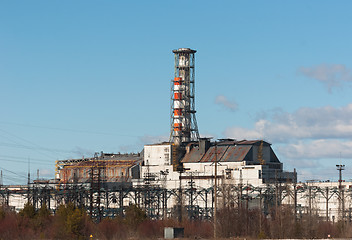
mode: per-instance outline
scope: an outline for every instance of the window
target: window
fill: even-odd
[[[226,179],[231,179],[231,173],[232,169],[225,169],[226,177]]]
[[[169,159],[170,161],[169,153],[165,153],[164,156],[165,161],[165,165],[169,165],[169,161],[170,163]]]

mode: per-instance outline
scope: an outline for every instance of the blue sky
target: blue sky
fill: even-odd
[[[218,138],[230,137],[237,139],[264,139],[270,143],[287,170],[297,169],[299,180],[316,179],[320,180],[337,179],[336,164],[345,164],[344,179],[352,179],[352,97],[352,59],[352,39],[350,11],[352,3],[347,1],[222,1],[218,3],[211,1],[86,1],[0,1],[0,163],[5,184],[25,183],[30,160],[30,173],[34,179],[39,168],[41,177],[53,178],[55,160],[91,156],[96,152],[139,152],[144,145],[168,139],[170,128],[170,81],[173,76],[173,49],[184,47],[196,48],[196,106],[200,135]]]

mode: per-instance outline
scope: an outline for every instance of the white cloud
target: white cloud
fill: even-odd
[[[217,134],[216,136],[216,134],[205,131],[204,131],[200,133],[200,138],[208,138],[217,139],[219,138]]]
[[[315,169],[321,167],[321,163],[316,159],[299,159],[299,162],[297,159],[293,158],[294,159],[286,158],[285,156],[285,166],[286,168],[288,164],[289,165],[293,167],[293,168],[297,168],[302,169],[309,168],[307,169],[311,168]],[[279,152],[278,150],[277,152]]]
[[[286,158],[295,159],[335,159],[337,160],[341,158],[351,158],[352,154],[352,141],[345,141],[337,139],[317,139],[319,140],[307,141],[299,141],[295,143],[285,145],[277,147],[278,152]]]
[[[38,177],[43,178],[43,177],[46,178],[53,178],[54,176],[54,171],[51,169],[40,169],[39,174],[40,176]]]
[[[151,144],[163,142],[169,141],[169,136],[163,135],[155,136],[149,135],[145,135],[141,137],[139,137],[140,142],[144,144],[143,145],[147,144]]]
[[[74,146],[76,147],[70,151],[80,157],[84,157],[85,156],[89,157],[94,155],[94,151],[93,151],[89,149],[78,146]]]
[[[244,138],[248,139],[252,138],[262,138],[267,139],[273,142],[286,142],[299,139],[321,139],[325,138],[332,139],[337,139],[341,138],[346,139],[352,139],[352,104],[347,105],[347,106],[339,108],[328,106],[320,108],[301,108],[292,113],[277,111],[267,119],[263,117],[257,120],[254,126],[254,129],[248,129],[233,127],[226,129],[224,133],[225,137],[238,138]]]
[[[221,95],[217,95],[219,96],[216,96],[215,101],[216,104],[224,106],[225,108],[231,111],[236,111],[238,108],[238,104],[236,102],[228,100],[225,96]]]
[[[132,152],[139,152],[143,149],[144,145],[165,142],[169,141],[169,136],[163,135],[156,136],[150,135],[144,135],[137,138],[139,139],[136,140],[138,141],[127,144],[118,146],[118,151],[123,152],[129,153]]]
[[[232,127],[227,129],[226,129],[224,134],[226,138],[233,138],[238,140],[245,139],[259,139],[263,138],[263,135],[256,129],[249,129],[237,127]]]
[[[345,65],[341,64],[321,64],[316,66],[310,67],[299,67],[298,72],[309,78],[311,78],[315,79],[319,81],[327,86],[329,92],[331,92],[333,88],[338,87],[339,87],[344,83],[342,82],[347,82],[352,81],[352,77],[350,69],[348,69]]]
[[[352,103],[347,106],[336,108],[329,106],[318,108],[301,108],[292,113],[285,112],[281,110],[276,110],[268,114],[261,114],[259,119],[255,122],[252,129],[235,127],[227,128],[224,132],[224,137],[239,139],[263,139],[274,144],[275,151],[279,157],[290,166],[302,168],[302,166],[313,169],[320,166],[322,169],[328,166],[333,168],[340,159],[345,160],[352,158]]]
[[[321,175],[316,174],[316,172],[312,172],[312,170],[310,169],[301,169],[301,170],[297,172],[298,176],[298,180],[302,182],[310,180],[317,181],[322,180],[328,180],[328,178],[324,179],[324,177]],[[323,179],[321,178],[323,177]]]
[[[140,152],[143,148],[142,144],[138,143],[136,143],[134,144],[119,145],[118,147],[118,151],[124,153]]]

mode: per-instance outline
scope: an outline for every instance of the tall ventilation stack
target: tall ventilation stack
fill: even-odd
[[[173,51],[175,58],[175,71],[174,78],[172,81],[171,97],[172,101],[171,120],[171,129],[170,140],[175,146],[175,148],[179,148],[191,141],[197,141],[199,138],[199,134],[196,119],[195,112],[195,55],[196,51],[189,48],[181,48]]]

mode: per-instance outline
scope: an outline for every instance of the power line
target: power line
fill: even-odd
[[[20,157],[16,156],[2,155],[0,153],[0,157],[6,158],[19,159],[23,159],[28,160],[28,157]],[[35,159],[33,160],[43,161],[47,161],[47,159],[33,158],[31,158],[32,160]]]
[[[2,129],[0,129],[0,131],[4,133],[20,140],[28,143],[32,145],[33,145],[38,148],[42,148],[42,147],[32,142],[17,136],[14,134],[8,132]],[[3,136],[4,137],[8,139],[12,142],[19,145],[19,147],[21,147],[25,148],[26,146],[18,142],[8,138],[9,137]],[[50,156],[45,153],[44,154],[50,157],[53,157],[51,156]],[[36,149],[32,149],[34,150],[38,152]]]
[[[0,169],[3,169],[1,170],[6,171],[13,174],[22,178],[26,178],[28,176],[18,174],[18,173],[12,171],[4,168],[2,167],[0,167]]]
[[[14,160],[4,159],[0,158],[0,161],[14,162],[19,163],[24,163],[28,164],[26,163],[28,162],[19,160]],[[32,161],[31,159],[31,163],[36,163],[48,165],[53,166],[54,163],[45,163],[36,161]]]
[[[103,135],[117,136],[124,137],[133,137],[138,138],[143,136],[130,135],[124,134],[119,134],[108,132],[110,133],[104,132],[92,131],[76,129],[64,128],[53,127],[47,126],[39,126],[27,124],[17,123],[13,123],[0,121],[0,124],[12,125],[17,126],[27,127],[36,128],[46,129],[60,131],[73,132],[90,134]]]
[[[20,148],[32,150],[47,151],[52,153],[53,155],[55,152],[68,153],[75,153],[75,152],[70,150],[56,149],[40,147],[34,147],[26,145],[15,143],[15,144],[0,142],[0,146],[11,147],[16,148]],[[51,155],[50,157],[52,157]]]

